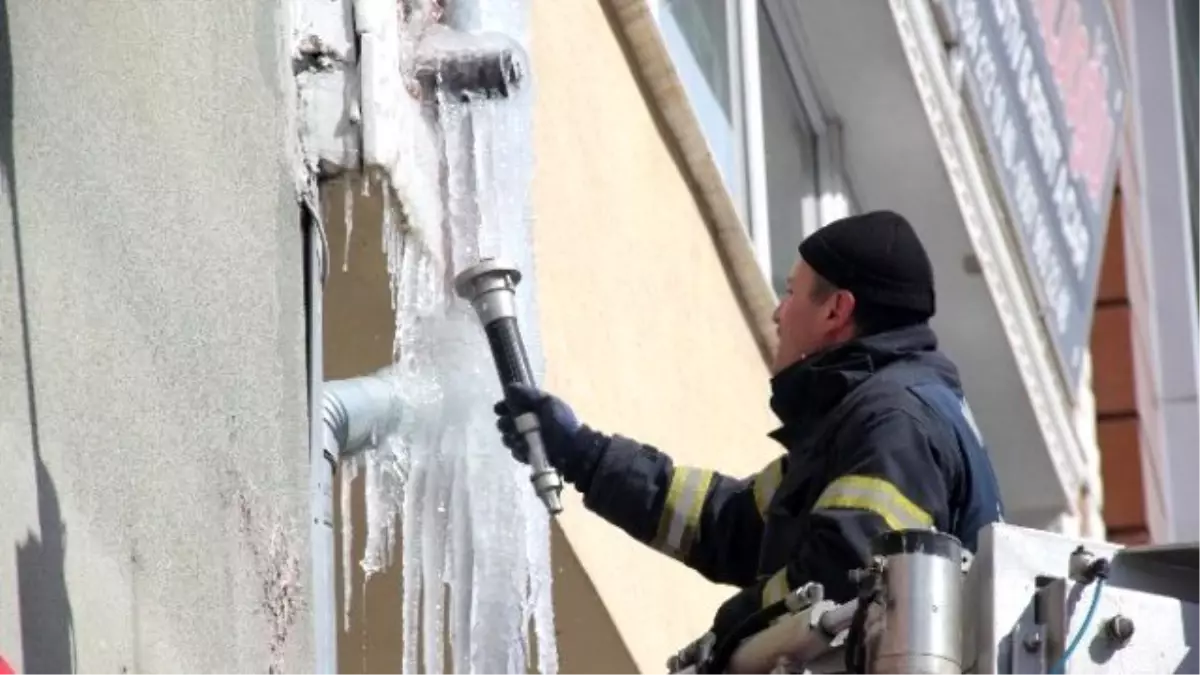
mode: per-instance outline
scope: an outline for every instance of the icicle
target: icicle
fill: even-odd
[[[352,559],[353,529],[352,494],[353,482],[357,476],[359,461],[357,457],[352,456],[341,462],[340,467],[342,472],[340,489],[342,538],[343,599],[343,630],[348,633],[349,629],[353,592],[352,582],[353,578]]]
[[[536,375],[542,373],[529,212],[531,98],[523,92],[508,100],[438,100],[436,115],[399,91],[390,108],[399,162],[381,177],[382,235],[395,327],[392,370],[403,413],[398,429],[371,453],[366,469],[368,540],[361,564],[370,574],[387,564],[398,536],[403,580],[402,615],[402,672],[521,672],[534,660],[530,642],[537,640],[536,664],[542,673],[556,673],[558,665],[550,601],[549,518],[529,486],[528,468],[513,461],[498,439],[490,409],[500,393],[486,340],[471,309],[453,294],[452,276],[484,256],[501,256],[515,262],[523,272],[518,315]],[[510,34],[526,44],[528,0],[497,0],[477,16],[482,28]],[[416,41],[413,26],[401,21],[397,48],[402,71]],[[393,189],[404,209],[393,214]],[[368,175],[361,188],[364,197],[373,189]],[[451,663],[442,662],[448,634]],[[472,0],[453,5],[471,11]]]
[[[476,653],[472,655],[473,669],[480,672],[510,672],[515,650],[520,650],[520,622],[525,576],[512,573],[518,568],[525,553],[523,524],[519,522],[519,504],[529,486],[528,480],[519,476],[518,467],[498,443],[477,443],[468,470],[472,478],[471,513],[475,533],[474,542],[477,552],[472,576],[474,600],[471,644]],[[484,429],[472,429],[477,434]]]
[[[422,642],[424,661],[423,673],[443,673],[444,637],[444,602],[445,592],[443,582],[448,521],[445,489],[454,466],[446,444],[455,429],[443,427],[427,447],[433,454],[428,460],[426,493],[423,503],[424,510],[421,549],[422,554],[421,565],[424,582]]]
[[[354,198],[351,184],[351,180],[348,176],[344,181],[343,200],[343,218],[345,229],[345,234],[344,251],[342,271],[344,272],[348,271],[348,263],[350,255],[351,239],[354,222]]]
[[[495,162],[496,155],[494,151],[495,139],[495,102],[483,101],[472,106],[469,113],[475,133],[472,134],[472,160],[475,171],[476,192],[479,205],[479,256],[496,256],[500,254],[499,244],[504,225],[496,194],[502,186],[498,184]]]
[[[532,492],[523,503],[527,529],[526,534],[527,553],[529,560],[529,598],[527,614],[523,618],[523,626],[527,627],[532,623],[536,635],[538,671],[546,675],[555,675],[558,671],[558,656],[554,628],[554,613],[552,593],[552,571],[550,551],[550,521],[543,505]]]
[[[371,450],[364,454],[365,466],[365,506],[367,525],[367,537],[364,555],[360,564],[368,580],[374,574],[383,569],[383,548],[385,544],[382,540],[386,534],[385,521],[388,517],[387,506],[381,493],[379,460],[374,456],[377,450]]]
[[[421,643],[419,635],[422,586],[425,581],[422,566],[422,543],[419,534],[424,526],[421,502],[425,496],[427,466],[423,458],[413,457],[404,502],[402,531],[404,538],[402,545],[402,574],[403,580],[402,613],[402,638],[403,647],[401,668],[403,673],[425,672],[419,668],[418,656]]]
[[[487,194],[491,187],[485,182],[487,171],[481,175],[476,155],[477,144],[490,142],[479,137],[489,135],[488,130],[480,126],[477,113],[483,102],[470,102],[466,103],[448,102],[443,121],[445,156],[449,173],[450,194],[447,205],[452,251],[453,269],[455,273],[477,262],[483,252],[481,245],[494,225],[495,214],[487,209]]]
[[[471,617],[473,580],[472,575],[474,552],[472,541],[473,527],[468,506],[471,498],[468,459],[465,452],[459,452],[456,459],[452,488],[451,540],[453,568],[448,583],[451,591],[450,628],[454,673],[470,673],[471,657],[473,650],[471,639]],[[466,442],[465,436],[461,447],[465,450]]]
[[[393,557],[397,544],[396,530],[398,523],[398,516],[402,517],[403,502],[398,501],[397,496],[404,494],[404,483],[397,470],[397,457],[394,452],[389,451],[391,445],[385,444],[380,451],[382,465],[380,474],[381,492],[385,497],[387,504],[383,553],[384,567],[390,567],[393,563]]]

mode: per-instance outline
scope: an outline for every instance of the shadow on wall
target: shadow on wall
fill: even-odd
[[[3,172],[11,215],[12,239],[24,355],[31,446],[35,465],[40,539],[32,534],[16,547],[19,604],[24,673],[67,673],[76,671],[72,614],[65,581],[65,530],[56,489],[41,455],[31,345],[27,292],[16,186],[13,140],[13,77],[9,13],[6,0],[0,0],[0,168]]]

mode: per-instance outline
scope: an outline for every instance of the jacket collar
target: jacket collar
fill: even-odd
[[[789,448],[817,421],[831,411],[854,389],[880,370],[896,361],[936,350],[938,340],[928,324],[920,324],[853,340],[814,354],[781,371],[772,378],[771,407],[783,425],[769,435]]]

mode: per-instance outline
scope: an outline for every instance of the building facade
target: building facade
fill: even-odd
[[[588,423],[654,444],[682,462],[747,476],[778,452],[763,436],[773,425],[765,405],[775,297],[802,237],[833,219],[858,211],[889,207],[907,215],[920,231],[934,260],[939,280],[938,332],[963,371],[968,396],[992,452],[1012,521],[1033,527],[1103,539],[1104,498],[1087,341],[1093,294],[1085,288],[1067,300],[1071,332],[1065,342],[1039,268],[1019,245],[1021,221],[1009,208],[1009,197],[968,77],[983,57],[984,18],[963,14],[966,3],[661,2],[653,0],[607,0],[596,3],[533,3],[532,59],[538,90],[535,118],[535,243],[548,388],[570,400]],[[667,655],[708,628],[714,608],[734,589],[714,586],[587,513],[573,494],[554,531],[555,601],[563,671],[658,671]],[[352,596],[351,628],[340,641],[340,667],[353,672],[398,668],[399,574],[395,569],[374,578]],[[366,349],[336,349],[354,358],[336,370],[338,378],[364,372],[388,360],[391,325],[385,312],[373,310],[375,329],[330,336],[330,344],[373,336],[375,355],[365,362]],[[344,279],[336,270],[330,288],[361,288],[379,265],[353,261],[371,255],[377,237],[367,230]],[[1101,203],[1102,223],[1092,231],[1084,265],[1097,275],[1108,209]],[[1112,180],[1116,150],[1099,160],[1101,184]],[[619,263],[621,276],[598,283],[596,275]],[[1111,32],[1107,15],[1086,17]],[[1042,39],[1031,13],[1029,40]],[[340,233],[330,234],[336,260]],[[1047,74],[1046,96],[1058,95]],[[344,357],[326,353],[331,367]]]
[[[1126,543],[1195,541],[1200,535],[1197,528],[1196,449],[1199,445],[1197,403],[1196,178],[1197,20],[1195,2],[1114,2],[1129,71],[1131,111],[1123,138],[1124,152],[1092,337],[1093,354],[1108,367],[1097,371],[1096,387],[1098,423],[1107,498],[1104,515],[1112,539]]]
[[[1035,11],[1058,11],[1074,2],[1000,2],[984,17],[967,2],[915,0],[856,2],[593,0],[532,3],[531,59],[537,94],[534,115],[533,241],[547,388],[567,398],[587,423],[656,445],[681,462],[749,476],[777,456],[767,399],[776,294],[801,238],[836,217],[888,207],[911,219],[933,257],[939,286],[938,334],[962,372],[972,408],[994,458],[1010,521],[1100,539],[1106,500],[1096,422],[1087,334],[1108,207],[1091,203],[1087,225],[1031,232],[1021,208],[1051,209],[1054,185],[1038,183],[1037,202],[1019,201],[992,144],[1015,133],[1027,157],[1035,157],[1026,101],[1013,102],[1015,132],[995,108],[997,60],[1019,38],[1036,50],[1045,98],[1036,138],[1070,153],[1070,117],[1043,42],[1085,24],[1091,35],[1110,35],[1107,13],[1051,22]],[[27,0],[9,0],[3,7],[4,208],[0,272],[1,459],[15,478],[0,504],[17,555],[0,564],[0,598],[0,652],[20,670],[313,669],[314,633],[304,580],[310,579],[307,394],[313,349],[306,341],[304,232],[288,153],[291,62],[277,51],[289,29],[270,3],[195,2],[171,16],[142,1],[70,11]],[[563,672],[658,672],[669,654],[704,631],[731,588],[715,586],[597,519],[570,489],[552,534],[557,636]],[[380,199],[331,180],[320,190],[331,263],[323,303],[322,377],[335,380],[373,372],[393,359],[393,319],[383,252]],[[339,573],[346,627],[338,632],[338,668],[348,673],[400,669],[401,572],[394,566],[366,580],[353,564]],[[1110,190],[1115,150],[1066,175],[1080,194]],[[1125,82],[1110,69],[1109,87],[1093,95],[1111,120],[1126,119],[1110,103]],[[353,507],[338,517],[360,547],[364,517]],[[1080,270],[1070,293],[1051,283],[1056,265]]]

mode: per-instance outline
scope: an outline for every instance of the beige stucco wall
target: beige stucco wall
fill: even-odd
[[[535,243],[548,388],[566,398],[586,423],[660,446],[680,462],[710,466],[741,475],[755,471],[775,456],[775,445],[764,435],[772,428],[766,367],[695,199],[662,136],[604,12],[597,2],[538,2],[534,4],[533,57],[538,99],[533,137],[538,166],[534,182]],[[583,508],[579,495],[569,488],[554,537],[555,600],[562,672],[662,671],[667,655],[706,629],[718,604],[732,593],[634,541]],[[341,271],[345,235],[340,223],[342,188],[327,190],[333,267],[326,298],[326,378],[359,375],[385,364],[390,355],[392,329],[377,222],[378,205],[357,204],[348,271]],[[346,672],[396,670],[399,666],[399,569],[392,569],[363,585],[356,569],[350,631],[341,640],[339,667]]]
[[[776,448],[764,435],[772,428],[766,367],[694,198],[660,132],[605,14],[597,2],[535,2],[533,55],[539,95],[534,130],[538,167],[535,182],[536,245],[548,387],[571,402],[582,419],[602,430],[622,433],[666,449],[678,462],[710,466],[738,474],[754,472],[774,456]],[[668,652],[707,629],[715,608],[730,592],[639,544],[584,509],[574,493],[560,519],[567,538],[598,591],[641,671],[661,671]],[[560,603],[558,614],[568,616],[573,607]]]
[[[312,634],[304,590],[310,577],[303,254],[300,220],[284,148],[285,120],[276,49],[280,26],[270,4],[229,0],[171,3],[142,0],[76,3],[0,0],[0,469],[0,654],[19,672],[303,672],[312,670]]]

